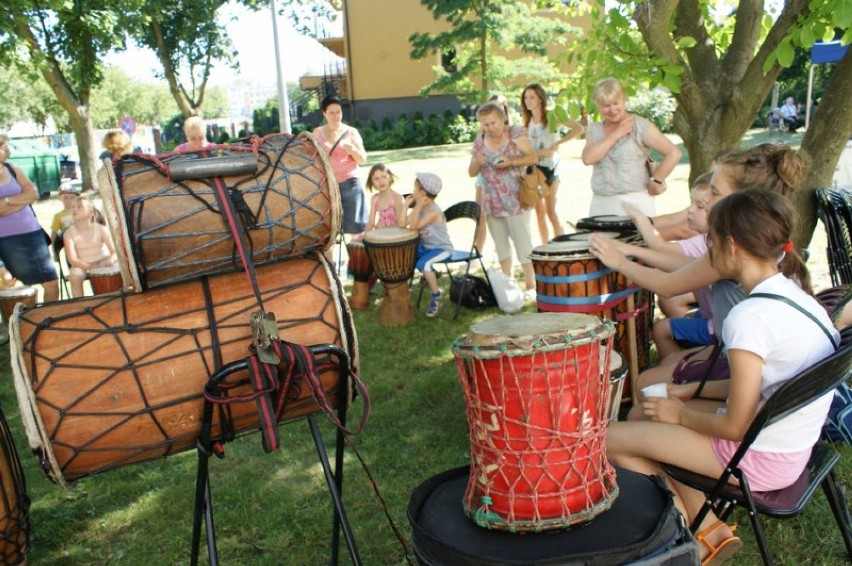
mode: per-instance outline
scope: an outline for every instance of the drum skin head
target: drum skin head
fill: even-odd
[[[611,325],[605,327],[596,316],[578,313],[566,313],[544,312],[495,317],[472,325],[465,337],[457,341],[458,347],[471,347],[494,346],[510,343],[518,348],[527,349],[536,344],[564,346],[568,340],[576,342],[589,338],[602,339],[614,333]]]
[[[369,243],[388,243],[405,242],[419,237],[418,232],[398,227],[389,227],[372,230],[365,234],[363,240]]]

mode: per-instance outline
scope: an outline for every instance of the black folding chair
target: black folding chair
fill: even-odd
[[[444,213],[447,223],[462,219],[472,220],[474,224],[470,248],[466,250],[454,250],[448,258],[437,263],[443,264],[452,285],[452,276],[451,265],[462,263],[466,265],[464,275],[469,275],[471,262],[478,261],[489,286],[491,285],[482,258],[481,252],[477,249],[475,241],[480,219],[480,205],[474,201],[463,201],[450,206]],[[462,296],[460,292],[452,320],[456,318],[460,312]],[[419,308],[425,287],[421,286],[417,303]]]
[[[71,294],[68,287],[69,283],[68,276],[65,271],[65,260],[62,253],[64,246],[64,229],[56,235],[54,240],[51,244],[52,253],[54,261],[58,264],[60,299],[67,298],[71,298]]]
[[[726,466],[721,476],[717,478],[704,476],[675,466],[663,465],[664,471],[677,481],[708,494],[705,504],[692,522],[691,529],[694,533],[709,511],[713,511],[725,522],[737,506],[745,508],[748,512],[764,563],[768,565],[773,562],[759,520],[760,514],[776,518],[791,518],[801,513],[818,487],[822,487],[843,538],[847,553],[847,560],[852,559],[852,523],[843,490],[833,470],[841,456],[831,443],[821,440],[814,446],[810,460],[803,474],[791,486],[771,492],[754,492],[750,490],[748,479],[738,466],[761,431],[828,393],[852,375],[852,346],[847,344],[830,356],[807,369],[785,383],[770,397],[754,418],[739,447]],[[734,478],[740,485],[730,484]]]

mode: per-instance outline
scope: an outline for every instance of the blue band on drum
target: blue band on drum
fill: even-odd
[[[553,283],[557,284],[562,283],[569,283],[584,282],[600,278],[609,274],[613,271],[607,267],[603,270],[578,275],[566,276],[555,276],[535,275],[535,280],[545,283]]]
[[[587,297],[552,297],[540,294],[537,295],[537,301],[548,304],[563,305],[591,305],[602,304],[620,300],[638,291],[638,287],[632,287],[627,289],[613,293],[602,295]]]

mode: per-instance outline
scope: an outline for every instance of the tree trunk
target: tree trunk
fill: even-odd
[[[177,79],[176,72],[172,63],[168,47],[167,46],[159,23],[156,19],[152,19],[151,24],[151,28],[156,38],[156,53],[163,69],[164,78],[166,79],[170,92],[185,119],[197,113],[191,106],[181,89]]]
[[[811,167],[801,189],[795,197],[796,207],[799,213],[800,220],[794,240],[798,247],[806,247],[810,244],[817,221],[814,191],[818,188],[831,186],[832,179],[839,159],[852,130],[852,83],[852,56],[848,50],[832,73],[831,79],[821,100],[817,112],[811,120],[801,146],[810,156],[812,160]]]

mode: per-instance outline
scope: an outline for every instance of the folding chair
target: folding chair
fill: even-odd
[[[822,487],[844,541],[848,560],[852,558],[852,522],[842,488],[833,469],[841,457],[833,445],[823,440],[817,441],[805,471],[791,486],[771,492],[752,492],[747,478],[739,467],[741,461],[762,430],[828,393],[852,375],[852,346],[846,344],[833,354],[802,372],[782,385],[767,401],[754,418],[739,447],[726,466],[721,476],[717,478],[707,477],[672,465],[663,465],[664,471],[677,481],[708,494],[705,504],[693,521],[690,529],[695,532],[709,511],[713,510],[724,522],[737,506],[745,508],[748,512],[764,563],[768,565],[773,562],[759,520],[760,513],[775,518],[791,518],[801,513],[818,487]],[[729,484],[732,479],[739,480],[739,485]]]
[[[448,258],[438,263],[443,264],[451,284],[452,279],[451,264],[466,263],[464,275],[468,275],[472,261],[478,261],[486,279],[490,285],[480,250],[476,248],[475,241],[480,219],[480,205],[474,201],[463,201],[450,206],[444,213],[447,223],[461,219],[470,219],[474,224],[469,250],[454,250]],[[460,293],[452,320],[456,318],[460,312],[462,299]],[[421,286],[417,304],[419,309],[425,287]]]
[[[64,234],[64,230],[61,230],[56,236],[54,240],[51,244],[52,253],[54,261],[58,264],[60,299],[66,298],[71,298],[71,294],[69,290],[69,280],[67,275],[65,272],[65,261],[61,253],[64,248],[64,242],[63,238]]]
[[[777,109],[770,109],[767,114],[767,131],[770,133],[774,131],[778,133],[782,133],[784,129],[784,122],[779,110]]]

